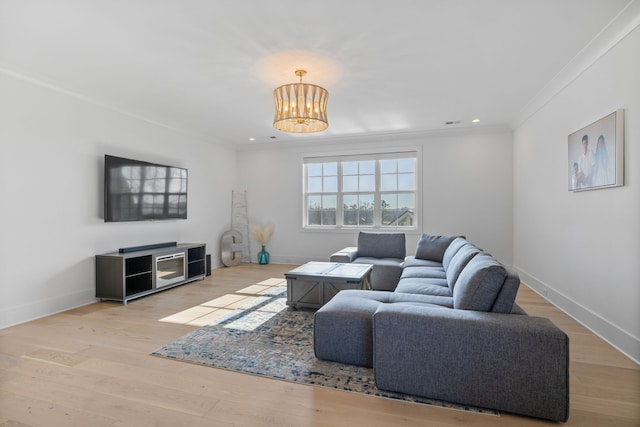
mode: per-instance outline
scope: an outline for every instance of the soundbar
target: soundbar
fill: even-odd
[[[129,247],[119,248],[119,253],[125,253],[138,251],[154,249],[175,246],[177,246],[177,242],[163,242],[165,243],[160,243],[145,245]]]

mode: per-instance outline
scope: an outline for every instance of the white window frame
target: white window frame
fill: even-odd
[[[421,215],[421,150],[417,147],[390,151],[366,152],[351,152],[338,155],[316,154],[302,154],[301,159],[302,178],[301,182],[302,208],[301,217],[303,230],[369,230],[384,231],[391,230],[414,231],[420,229]],[[381,224],[381,196],[386,192],[380,191],[380,166],[378,160],[391,159],[399,159],[401,158],[413,158],[415,162],[414,210],[412,226],[403,226],[395,225],[389,226]],[[343,194],[358,194],[356,193],[344,193],[342,187],[342,162],[355,161],[375,160],[375,188],[373,192],[374,196],[374,225],[344,225]],[[306,165],[310,163],[328,163],[331,162],[338,162],[336,217],[336,225],[307,225],[308,218],[307,203],[307,186]],[[392,193],[403,193],[403,191],[395,191]]]

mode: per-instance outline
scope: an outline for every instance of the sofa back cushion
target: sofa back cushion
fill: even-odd
[[[442,262],[445,251],[449,246],[458,236],[434,235],[423,233],[417,245],[416,250],[415,258]]]
[[[492,312],[505,313],[512,313],[520,283],[520,279],[517,273],[510,268],[506,268],[507,273],[507,277],[495,301],[491,310]]]
[[[444,269],[447,270],[452,259],[456,254],[460,248],[462,248],[465,244],[470,243],[463,237],[457,237],[451,243],[444,252],[442,262]]]
[[[446,276],[449,287],[452,292],[460,275],[471,259],[481,252],[477,247],[467,242],[457,251],[451,259],[446,268]]]
[[[482,311],[491,311],[507,277],[507,272],[504,266],[499,263],[490,256],[484,253],[480,253],[473,257],[467,264],[460,274],[453,290],[453,301],[455,309]]]
[[[406,242],[404,233],[387,233],[365,232],[360,232],[358,238],[358,246],[357,257],[388,258],[393,258],[404,259],[406,255]]]

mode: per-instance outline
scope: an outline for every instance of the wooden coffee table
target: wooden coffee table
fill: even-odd
[[[326,262],[309,262],[286,273],[287,285],[287,305],[296,308],[307,308],[318,309],[336,295],[340,290],[353,289],[371,289],[369,280],[373,264],[357,264]]]

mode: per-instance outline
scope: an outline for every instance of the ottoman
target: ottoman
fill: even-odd
[[[382,291],[342,290],[314,314],[314,348],[315,356],[319,359],[369,367],[373,367],[373,342],[372,317],[380,305],[388,300],[391,293]]]
[[[412,294],[370,290],[342,290],[316,312],[314,316],[314,348],[315,356],[319,359],[369,367],[373,367],[373,316],[380,307],[389,303],[406,305],[417,304],[421,306],[425,304],[452,308],[452,297]]]

